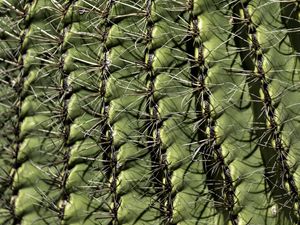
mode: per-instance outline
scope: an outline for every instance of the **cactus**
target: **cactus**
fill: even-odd
[[[212,224],[251,225],[287,225],[300,223],[300,161],[299,89],[300,15],[299,2],[295,0],[279,1],[256,0],[37,0],[0,0],[0,201],[0,224],[27,225],[63,224],[68,225],[133,225],[156,224],[177,225]]]

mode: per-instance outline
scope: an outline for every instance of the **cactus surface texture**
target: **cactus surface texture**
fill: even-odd
[[[289,225],[300,224],[300,14],[300,2],[296,0],[0,0],[0,225]]]

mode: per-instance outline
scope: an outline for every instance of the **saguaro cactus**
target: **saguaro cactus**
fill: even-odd
[[[96,0],[0,0],[0,224],[44,225],[48,224],[89,225],[95,224],[108,225],[158,225],[228,224],[235,225],[287,225],[300,223],[300,131],[299,114],[300,110],[299,45],[300,38],[299,1],[295,0]]]

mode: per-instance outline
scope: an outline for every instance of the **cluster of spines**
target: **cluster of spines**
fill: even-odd
[[[108,119],[109,113],[109,102],[107,102],[105,98],[106,92],[106,87],[109,77],[109,58],[108,56],[109,50],[106,44],[109,32],[113,23],[109,18],[110,12],[112,8],[115,1],[113,0],[108,0],[104,13],[104,26],[103,40],[103,55],[101,73],[101,88],[100,86],[102,101],[102,108],[104,115],[104,117],[102,125],[101,134],[107,136],[101,142],[105,143],[103,146],[105,158],[103,159],[106,161],[107,167],[104,172],[105,172],[110,184],[110,189],[112,201],[111,211],[112,219],[111,224],[115,225],[119,224],[118,219],[118,210],[120,203],[120,198],[117,192],[117,177],[119,172],[117,166],[118,166],[117,157],[117,150],[115,146],[113,146],[113,132],[112,127]]]
[[[64,224],[66,221],[65,211],[66,205],[71,203],[70,197],[74,191],[70,190],[69,181],[69,175],[74,169],[74,157],[71,161],[71,147],[74,151],[74,144],[70,137],[70,132],[73,132],[74,139],[74,129],[70,131],[71,126],[74,121],[74,116],[70,116],[70,109],[68,105],[74,96],[72,92],[74,87],[74,83],[69,85],[70,80],[69,75],[72,71],[70,68],[70,59],[68,49],[70,45],[64,41],[66,36],[70,36],[69,29],[73,24],[67,21],[66,17],[73,17],[69,13],[77,7],[75,1],[55,3],[53,6],[51,2],[36,1],[28,3],[27,8],[29,12],[26,18],[27,25],[26,29],[28,34],[24,34],[20,49],[25,49],[31,51],[27,56],[24,52],[20,59],[27,60],[26,70],[27,74],[31,72],[30,77],[22,80],[20,98],[27,99],[25,106],[20,105],[19,107],[22,114],[22,121],[19,129],[23,130],[22,138],[15,138],[22,146],[22,153],[20,157],[16,154],[15,159],[19,166],[16,170],[25,165],[29,166],[33,169],[32,173],[37,173],[37,178],[31,176],[27,179],[24,173],[24,168],[12,174],[12,178],[16,183],[20,183],[15,189],[17,192],[22,186],[30,184],[35,190],[33,194],[38,195],[36,204],[32,198],[33,209],[38,213],[43,206],[47,212],[46,215],[29,215],[23,218],[24,212],[12,214],[18,214],[14,219],[14,224],[21,222],[26,223],[46,221],[55,223]],[[17,195],[15,198],[18,203],[14,203],[16,209],[30,212],[27,206],[23,207],[24,199],[20,198],[29,194],[24,190],[24,194]],[[34,145],[36,140],[48,152],[43,157],[51,156],[46,164],[47,158],[31,158],[31,154],[37,154],[44,149],[38,150]],[[35,132],[30,132],[33,126],[38,131],[45,134],[41,136],[41,141],[37,140]],[[42,19],[42,25],[35,19]],[[51,211],[55,213],[51,216],[47,215],[52,212]],[[51,143],[47,142],[44,138],[49,139]],[[54,14],[49,15],[49,11]],[[29,98],[33,98],[30,103]],[[32,149],[37,152],[32,153]],[[45,189],[45,185],[50,187]],[[54,148],[53,152],[49,151]],[[22,43],[26,40],[26,44]],[[31,59],[32,63],[28,63]],[[21,68],[21,72],[25,69]],[[37,77],[34,76],[36,72]],[[55,109],[52,107],[56,105]]]
[[[59,187],[61,188],[61,194],[59,208],[59,214],[60,224],[63,224],[64,216],[65,212],[65,208],[70,198],[66,185],[69,174],[69,169],[70,149],[68,141],[70,132],[70,124],[71,122],[69,117],[68,119],[68,104],[71,95],[71,91],[68,82],[68,78],[69,74],[64,70],[64,55],[66,50],[63,46],[65,36],[68,31],[70,25],[68,24],[62,23],[58,39],[59,39],[59,46],[57,47],[59,56],[58,57],[58,63],[60,75],[60,83],[61,85],[59,93],[60,108],[61,110],[60,117],[61,125],[62,123],[61,131],[63,139],[63,143],[61,147],[60,151],[62,151],[62,161],[63,165],[60,177],[60,183]],[[69,9],[74,4],[75,0],[71,0],[64,5],[61,5],[62,15],[62,20],[63,22],[65,17],[66,13]]]
[[[221,89],[211,81],[210,66],[215,63],[213,57],[207,57],[206,44],[199,39],[203,32],[197,28],[206,19],[191,6],[201,5],[203,11],[213,9],[198,1],[182,1],[169,3],[165,1],[124,1],[97,1],[95,8],[88,0],[83,8],[80,0],[54,6],[63,10],[62,20],[69,16],[68,26],[58,24],[53,35],[42,30],[41,38],[58,41],[47,55],[46,51],[40,56],[33,56],[41,62],[33,62],[29,69],[42,71],[46,74],[39,73],[43,79],[51,75],[55,86],[51,92],[42,94],[45,98],[42,105],[53,104],[58,106],[59,113],[49,107],[51,119],[60,118],[51,122],[48,132],[43,125],[39,130],[58,135],[62,143],[57,144],[55,151],[49,154],[58,153],[54,160],[49,162],[59,173],[44,179],[60,191],[48,204],[49,209],[56,211],[59,223],[67,223],[73,220],[65,209],[76,206],[73,190],[78,190],[92,198],[96,197],[96,192],[108,190],[109,196],[102,195],[109,212],[102,217],[96,214],[104,210],[100,207],[85,214],[83,222],[91,220],[111,224],[118,224],[135,222],[153,219],[153,223],[174,224],[206,218],[217,218],[214,210],[225,206],[225,223],[238,224],[234,188],[234,180],[218,136],[222,125],[221,115],[212,115],[213,107],[211,101],[214,97],[210,89]],[[268,83],[263,77],[264,72],[261,65],[263,61],[262,55],[255,53],[257,71],[262,77],[261,87],[265,97],[259,106],[269,112],[264,123],[269,119],[273,138],[280,162],[284,162],[282,170],[286,171],[288,184],[297,201],[298,195],[295,183],[286,163],[285,152],[280,135],[279,127],[275,121],[275,110],[268,91]],[[92,179],[84,185],[90,187],[69,187],[76,177],[77,161],[88,165],[89,161],[103,161],[103,167],[101,172],[89,165],[82,174],[87,174],[92,170],[105,175],[105,182]],[[73,156],[75,145],[80,145],[74,135],[76,128],[83,134],[79,139],[93,139],[100,150],[95,154],[80,156],[75,160]],[[185,201],[183,196],[192,196],[199,192],[200,200],[205,199],[203,210],[181,214],[180,207]],[[97,91],[91,95],[97,106],[93,110],[86,101],[90,96],[86,93],[77,93],[78,86],[88,92],[94,87],[88,87],[87,83],[74,73],[77,69],[87,70],[79,73],[93,74],[86,76],[101,84],[95,84]],[[85,15],[93,11],[97,17],[83,23],[93,31],[77,32],[74,23],[81,14]],[[76,43],[82,36],[96,38],[101,50],[86,50]],[[195,188],[186,177],[193,173],[200,164],[204,167],[198,175],[199,179],[205,172],[206,180],[196,181],[200,184]],[[142,206],[149,205],[138,216],[134,206],[127,206],[133,201],[132,196],[136,196],[135,191],[141,195],[135,201],[149,201]],[[177,160],[175,150],[179,150],[182,155],[187,154],[186,146],[196,146],[196,154],[191,151],[188,157]],[[140,177],[132,183],[132,172],[139,173],[141,168],[145,169],[148,182],[144,182]],[[180,88],[187,89],[181,105],[173,99],[172,95],[180,93]],[[129,25],[127,31],[125,18],[131,18],[143,31],[136,31]],[[23,105],[17,104],[19,109],[16,115],[18,119],[16,137],[20,132],[20,125],[23,121],[19,113]],[[70,32],[78,36],[74,43],[63,43]],[[187,136],[185,143],[172,139],[173,134]],[[19,63],[12,60],[2,59],[3,63],[19,66]],[[45,18],[39,22],[50,24],[55,15]],[[178,90],[168,92],[168,85],[172,81]],[[184,100],[189,98],[194,105],[187,109]],[[126,151],[142,151],[128,158]],[[254,40],[255,52],[261,51],[258,41]],[[76,95],[81,101],[77,110],[74,105]],[[197,124],[197,129],[192,132],[188,131],[191,124]],[[15,153],[16,167],[20,167],[22,163]],[[21,93],[18,88],[15,95],[22,100]],[[68,45],[71,50],[62,50],[62,45]],[[192,136],[196,136],[196,144],[190,142]],[[84,175],[79,175],[82,183],[86,183]],[[23,219],[13,216],[16,224]],[[195,196],[192,203],[201,205]],[[33,92],[41,87],[31,85]],[[202,155],[198,162],[193,160],[198,155]],[[179,164],[185,170],[182,177]],[[41,169],[42,173],[49,175],[49,171]],[[74,15],[65,15],[72,9]],[[23,78],[17,84],[25,85]],[[83,47],[96,44],[83,43]],[[90,120],[94,121],[94,125],[87,125]],[[54,127],[58,122],[59,126],[58,132]],[[47,190],[41,190],[41,195],[46,194]],[[208,188],[202,189],[202,181]],[[60,32],[61,37],[52,38]],[[20,14],[20,10],[9,7]],[[125,144],[130,144],[130,148],[124,148]],[[126,189],[127,182],[132,189]],[[100,29],[95,24],[100,21]],[[51,52],[56,47],[61,50]],[[209,206],[211,202],[215,203],[214,207]],[[16,138],[18,147],[20,138]],[[206,199],[206,190],[210,197]],[[142,20],[132,19],[136,16]],[[91,151],[87,146],[85,151]],[[95,30],[101,34],[94,34]],[[112,36],[116,34],[125,36]],[[189,91],[193,93],[190,98]],[[191,166],[186,168],[188,162]],[[161,29],[161,34],[156,30]],[[182,182],[179,186],[178,179]]]
[[[8,26],[13,25],[13,27],[8,27],[17,30],[9,30],[1,29],[4,37],[11,38],[10,42],[7,47],[16,43],[16,46],[12,46],[12,48],[4,49],[2,45],[0,60],[2,63],[1,74],[3,74],[3,81],[6,81],[13,91],[12,96],[15,96],[12,100],[9,92],[4,93],[4,98],[8,97],[11,105],[7,105],[3,108],[7,107],[12,109],[11,114],[9,115],[1,114],[4,120],[8,116],[9,121],[3,121],[2,128],[6,134],[2,133],[1,138],[9,140],[9,145],[5,146],[5,143],[1,142],[1,151],[5,159],[7,154],[10,156],[7,160],[11,159],[10,165],[11,167],[11,171],[6,171],[3,167],[1,178],[5,183],[1,187],[1,198],[6,202],[2,202],[2,207],[4,206],[8,211],[8,215],[3,214],[3,223],[20,224],[20,218],[17,214],[14,206],[18,191],[13,185],[13,179],[20,165],[18,161],[18,155],[20,147],[20,128],[22,120],[21,113],[22,103],[24,99],[22,95],[22,91],[24,80],[28,73],[24,68],[24,60],[26,55],[26,51],[23,47],[23,42],[26,34],[26,30],[30,24],[26,23],[27,9],[30,2],[20,2],[16,8],[8,2],[5,2],[6,6],[12,10],[2,12],[4,17],[9,20],[8,24],[2,24]],[[18,28],[10,19],[9,16],[14,16],[19,19],[19,24]],[[5,125],[10,125],[13,127],[6,127],[9,129],[5,129]],[[7,189],[11,189],[11,192],[8,192]],[[6,55],[2,55],[6,51]],[[4,151],[8,151],[6,155]],[[6,93],[9,96],[5,96]],[[1,101],[5,102],[4,99]]]
[[[235,7],[243,11],[243,18],[239,18],[238,14],[234,13],[235,23],[240,29],[237,35],[237,43],[239,47],[238,39],[250,38],[249,44],[244,44],[240,51],[243,52],[241,56],[245,69],[249,71],[248,80],[250,89],[250,95],[259,101],[252,107],[257,107],[253,111],[257,111],[255,119],[258,119],[257,124],[260,128],[256,132],[258,133],[257,137],[260,141],[262,156],[266,169],[265,175],[272,196],[282,208],[288,218],[290,217],[294,220],[298,220],[299,216],[299,212],[297,212],[298,216],[295,217],[293,210],[299,210],[299,195],[293,176],[287,163],[287,149],[283,146],[283,142],[281,138],[281,132],[275,118],[276,118],[275,108],[269,91],[269,82],[263,67],[264,59],[263,50],[257,37],[256,25],[251,21],[251,17],[247,7],[248,3],[244,3],[237,1]],[[287,183],[291,192],[290,195],[284,184]],[[259,96],[259,90],[261,90],[263,94],[262,100]],[[244,35],[242,33],[245,28]],[[295,209],[295,204],[298,205]],[[241,41],[245,43],[245,40]],[[252,88],[251,86],[256,86]]]
[[[190,34],[187,38],[191,39],[187,42],[187,49],[189,52],[191,59],[191,75],[192,87],[194,88],[195,102],[195,106],[197,118],[197,127],[199,146],[196,152],[202,157],[204,170],[205,170],[207,178],[207,185],[210,190],[215,203],[216,208],[222,211],[225,209],[225,216],[228,215],[232,224],[238,224],[237,216],[233,211],[235,200],[233,182],[229,168],[225,161],[220,144],[217,144],[215,129],[216,123],[215,119],[211,116],[210,95],[210,91],[205,85],[205,80],[208,75],[208,67],[205,62],[204,51],[205,47],[202,42],[200,35],[198,18],[193,12],[194,1],[190,0],[188,4],[190,8],[189,12]]]
[[[147,104],[146,112],[148,116],[146,120],[146,125],[148,140],[149,149],[151,156],[153,176],[152,178],[155,190],[160,207],[162,218],[163,223],[170,224],[172,221],[172,217],[173,211],[172,202],[173,200],[171,195],[172,185],[170,179],[171,175],[168,170],[168,164],[167,160],[165,156],[165,149],[162,148],[162,142],[160,138],[160,129],[163,124],[163,122],[159,115],[158,102],[154,95],[156,91],[155,82],[156,75],[153,70],[152,65],[154,57],[154,49],[151,48],[152,37],[152,33],[154,25],[151,16],[151,10],[152,4],[155,4],[155,1],[147,0],[145,6],[146,18],[145,57],[145,64],[147,72]]]

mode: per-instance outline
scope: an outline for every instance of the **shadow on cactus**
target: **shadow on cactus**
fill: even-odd
[[[300,199],[298,191],[300,184],[300,145],[299,105],[297,101],[300,97],[299,60],[299,3],[295,1],[238,0],[52,0],[0,0],[0,210],[0,224],[13,225],[79,224],[128,225],[185,225],[202,224],[255,225],[300,224]]]

